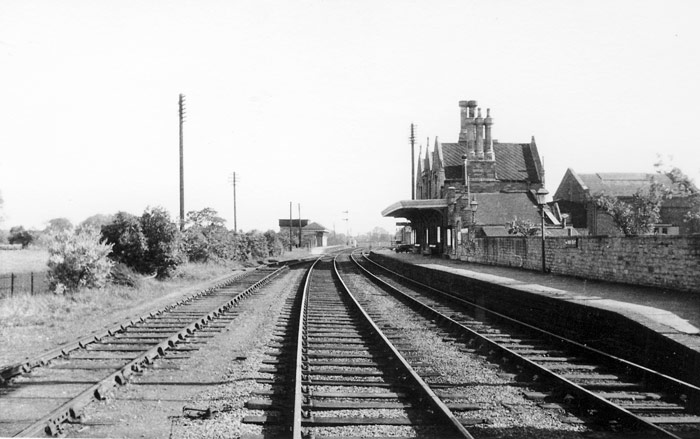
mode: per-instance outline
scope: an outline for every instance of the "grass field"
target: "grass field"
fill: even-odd
[[[21,250],[0,250],[0,274],[18,273],[39,272],[47,270],[48,252],[44,249],[25,249]]]
[[[183,293],[193,293],[199,290],[203,284],[232,273],[232,267],[213,264],[183,264],[175,277],[162,281],[151,279],[143,279],[137,288],[111,285],[99,290],[85,290],[67,295],[45,294],[32,296],[24,294],[0,300],[0,345],[0,365],[19,361],[26,356],[35,355],[50,347],[54,343],[64,343],[106,326],[111,323],[141,315],[172,302]]]

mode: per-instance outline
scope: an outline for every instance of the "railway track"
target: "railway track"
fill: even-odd
[[[133,374],[138,373],[160,357],[183,358],[193,354],[214,333],[221,331],[235,318],[235,306],[288,268],[270,268],[266,267],[236,275],[212,287],[149,314],[54,349],[36,358],[22,363],[0,368],[0,437],[55,435],[61,434],[63,423],[79,421],[82,408],[95,399],[105,399],[115,386],[125,384]]]
[[[644,432],[651,437],[688,438],[700,438],[700,389],[695,386],[534,327],[407,278],[385,268],[364,256],[360,258],[353,256],[356,265],[380,287],[425,317],[439,325],[447,336],[463,342],[466,348],[482,352],[500,364],[531,380],[540,381],[545,390],[530,397],[561,404],[583,419],[607,423],[606,427]]]
[[[265,415],[248,417],[242,422],[261,424],[278,436],[295,438],[323,436],[333,434],[337,437],[375,437],[402,434],[409,436],[444,438],[458,437],[467,438],[472,437],[448,407],[425,382],[398,348],[403,342],[400,336],[387,336],[357,301],[339,276],[335,260],[325,259],[315,262],[306,275],[304,285],[295,301],[288,305],[286,314],[280,318],[277,339],[270,347],[268,366],[259,371],[273,377],[259,379],[260,383],[270,384],[270,390],[259,392],[247,405],[248,409],[264,411]],[[452,404],[455,410],[470,409],[458,404]]]

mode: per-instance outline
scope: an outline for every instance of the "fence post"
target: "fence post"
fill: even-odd
[[[30,273],[30,295],[33,295],[34,293],[34,275],[33,271],[31,272]]]
[[[15,274],[13,273],[11,273],[11,281],[10,292],[10,296],[12,296],[14,291],[14,284]]]

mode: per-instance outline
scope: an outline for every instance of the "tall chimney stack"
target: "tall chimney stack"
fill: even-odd
[[[466,137],[467,145],[467,154],[470,160],[475,158],[476,140],[475,110],[477,105],[477,101],[471,100],[467,102],[468,111],[467,126],[467,139]]]
[[[478,108],[478,114],[475,120],[476,138],[476,155],[478,160],[484,160],[484,144],[483,135],[484,125],[484,121],[481,115],[481,110],[482,109]]]
[[[466,143],[467,139],[467,128],[468,110],[467,101],[459,101],[460,113],[460,124],[459,143]]]
[[[487,160],[495,160],[495,157],[493,149],[493,142],[492,138],[491,127],[493,124],[493,120],[490,115],[490,110],[491,109],[487,108],[487,114],[484,120],[485,132],[485,155]]]

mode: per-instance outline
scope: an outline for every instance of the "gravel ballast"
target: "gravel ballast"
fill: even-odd
[[[264,357],[265,346],[272,337],[275,322],[288,295],[297,288],[301,272],[292,269],[246,299],[233,311],[239,314],[223,332],[217,334],[188,358],[169,360],[167,356],[122,387],[116,389],[109,400],[91,403],[84,412],[83,423],[70,426],[67,433],[69,437],[229,438],[242,436],[251,426],[241,426],[242,416],[252,414],[243,406],[253,392],[270,388],[255,382]],[[209,409],[214,413],[211,417],[198,419],[196,410],[183,410],[184,408]]]
[[[588,428],[578,423],[562,410],[544,409],[525,397],[524,392],[530,390],[479,355],[463,351],[463,344],[445,340],[435,325],[416,313],[400,302],[384,293],[360,275],[343,273],[344,279],[353,292],[362,292],[355,295],[373,315],[381,317],[383,329],[403,335],[402,342],[408,342],[409,347],[416,350],[412,356],[420,359],[422,366],[416,370],[434,372],[437,376],[425,379],[432,384],[444,384],[461,385],[444,392],[461,394],[458,402],[475,404],[483,408],[479,410],[454,413],[458,418],[484,421],[468,427],[471,434],[479,438],[540,438],[544,437],[573,438],[587,437],[581,433],[592,433]]]

